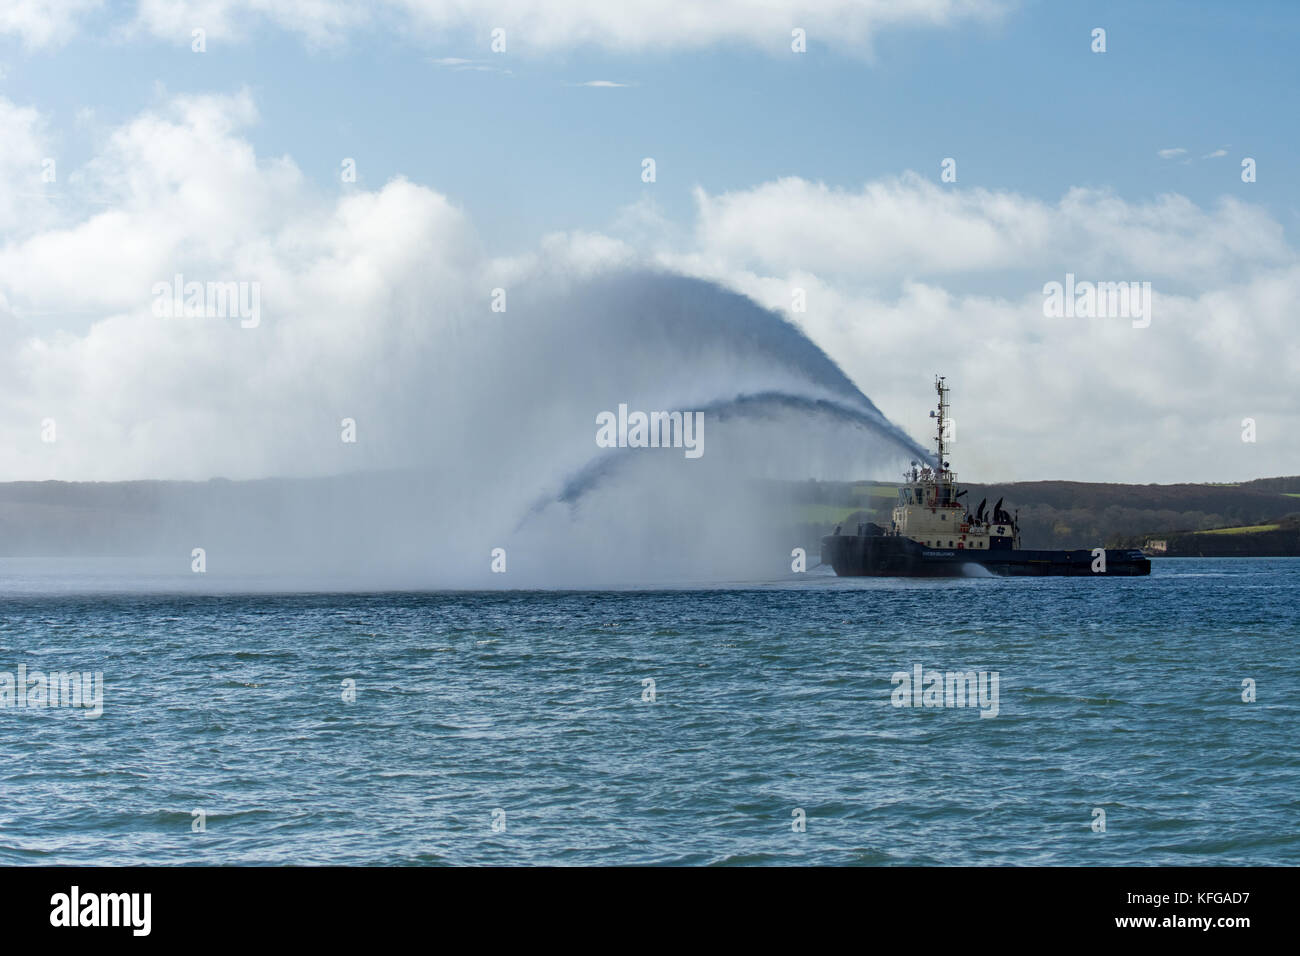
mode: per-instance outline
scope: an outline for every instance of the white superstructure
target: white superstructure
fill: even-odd
[[[1019,532],[1016,519],[1001,508],[1001,500],[987,516],[982,503],[974,513],[960,499],[966,494],[959,489],[946,457],[948,410],[948,390],[942,377],[936,377],[935,385],[939,400],[937,412],[930,413],[937,423],[937,458],[935,467],[913,461],[898,492],[898,503],[893,510],[890,533],[904,536],[930,548],[959,550],[1019,549]]]

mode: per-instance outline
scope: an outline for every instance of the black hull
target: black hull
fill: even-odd
[[[1150,574],[1150,560],[1139,550],[1105,549],[1105,571],[1093,570],[1095,558],[1091,549],[1060,551],[996,549],[988,550],[962,550],[930,548],[902,536],[869,535],[829,535],[821,539],[821,561],[830,565],[838,576],[954,577],[968,574],[967,566],[976,565],[1000,576],[1142,576]]]

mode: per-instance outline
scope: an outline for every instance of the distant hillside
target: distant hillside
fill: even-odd
[[[195,542],[212,542],[273,553],[301,549],[356,551],[380,537],[378,529],[411,523],[402,516],[418,515],[433,491],[424,477],[414,473],[311,479],[275,479],[239,482],[216,479],[204,482],[143,481],[94,483],[42,482],[0,483],[0,556],[187,554]],[[1005,507],[1019,514],[1024,546],[1038,548],[1089,548],[1097,546],[1142,546],[1150,539],[1164,539],[1173,554],[1295,553],[1292,516],[1300,516],[1300,477],[1281,477],[1232,484],[1129,485],[1052,481],[967,486],[969,507],[1003,498]],[[898,487],[891,482],[764,482],[770,506],[754,520],[779,529],[782,535],[816,553],[819,538],[841,524],[847,529],[867,520],[887,525]],[[1213,529],[1256,527],[1256,531],[1217,535],[1193,534]],[[415,556],[426,546],[413,531],[408,550]],[[384,540],[384,553],[395,552]]]
[[[1275,523],[1221,528],[1198,531],[1136,536],[1122,543],[1142,548],[1151,554],[1172,557],[1281,556],[1300,556],[1300,515],[1289,515]]]
[[[1139,485],[1053,481],[964,485],[972,511],[986,497],[990,506],[1001,497],[1009,511],[1018,511],[1024,546],[1035,548],[1074,548],[1127,545],[1154,536],[1227,527],[1272,524],[1300,511],[1300,476],[1259,479],[1234,485],[1197,484]],[[801,540],[814,541],[840,523],[849,528],[866,519],[887,525],[896,495],[896,483],[810,482],[789,483],[784,490],[793,502]]]

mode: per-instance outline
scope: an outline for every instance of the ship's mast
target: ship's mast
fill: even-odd
[[[948,463],[946,458],[945,439],[945,423],[949,408],[948,397],[949,390],[945,383],[945,377],[937,376],[935,380],[936,391],[938,396],[937,429],[938,472],[940,477],[948,477]]]

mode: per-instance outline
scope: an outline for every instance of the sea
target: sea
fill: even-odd
[[[194,586],[132,575],[115,564],[3,559],[0,574],[0,864],[617,865],[1300,865],[1300,559],[1155,559],[1149,579],[838,579],[821,568],[786,580],[658,590],[321,593]]]

